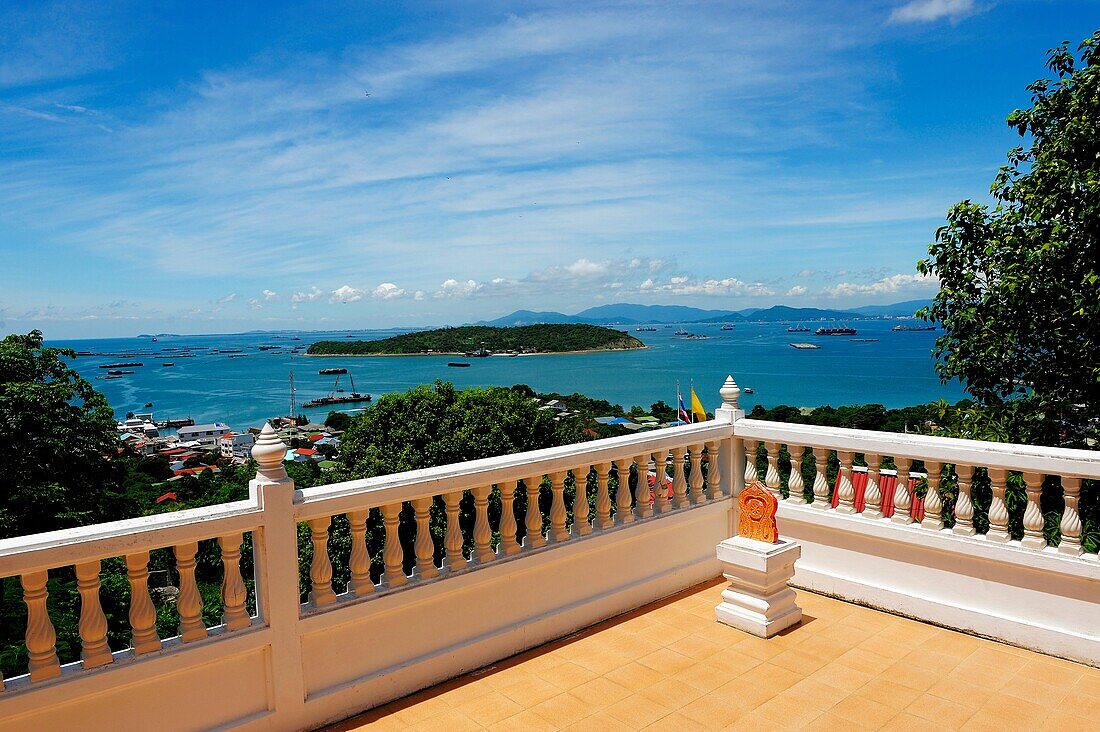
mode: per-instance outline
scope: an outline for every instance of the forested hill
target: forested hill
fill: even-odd
[[[454,354],[471,352],[482,348],[494,352],[514,351],[518,352],[557,353],[580,351],[624,350],[644,348],[646,344],[619,330],[589,324],[542,324],[513,327],[467,326],[409,333],[374,341],[318,341],[308,348],[309,355],[407,355],[431,352]]]

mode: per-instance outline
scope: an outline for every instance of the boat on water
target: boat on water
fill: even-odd
[[[812,343],[800,342],[794,342],[789,345],[798,350],[820,350],[820,346]]]
[[[651,326],[643,326],[635,329],[637,333],[638,332],[656,332],[658,328]]]
[[[720,330],[725,331],[732,331],[736,328],[733,324],[725,323],[722,325]]]
[[[471,364],[466,362],[448,362],[447,365],[449,367],[463,368],[472,366]]]
[[[168,361],[162,363],[163,368],[164,367],[169,367],[174,366],[174,363],[172,362],[166,362]]]
[[[833,327],[821,327],[814,331],[814,335],[819,336],[842,336],[857,335],[857,330],[847,326],[835,326]]]
[[[877,338],[854,338],[849,341],[856,343],[866,343],[877,342],[880,340]]]
[[[319,375],[330,375],[347,374],[347,369],[345,368],[323,368],[318,371]]]
[[[466,352],[464,355],[468,358],[482,358],[491,356],[492,352],[484,348],[480,348],[470,352]]]
[[[98,367],[104,369],[111,369],[131,367],[139,367],[144,365],[140,362],[120,362],[116,363],[104,364]]]
[[[109,375],[111,374],[102,376],[96,378],[100,380],[113,380],[123,378],[119,375]]]
[[[806,332],[810,332],[811,328],[804,326],[801,322],[793,326],[789,326],[787,329],[787,332],[792,333]]]
[[[750,387],[742,387],[742,391],[746,394],[752,394],[754,393],[754,389]]]
[[[910,332],[933,331],[937,329],[935,325],[903,325],[899,324],[890,329],[894,332]]]
[[[220,352],[223,353],[229,354],[238,353],[242,353],[244,349],[221,349]]]
[[[127,375],[135,373],[134,371],[130,370],[109,370],[107,373],[108,376],[116,376]]]
[[[686,336],[691,335],[691,333],[685,329],[681,328],[674,332],[674,335],[681,336]]]
[[[305,408],[312,408],[366,402],[373,400],[370,394],[361,394],[355,390],[354,379],[349,374],[349,379],[351,383],[351,392],[343,396],[335,395],[344,391],[339,387],[340,375],[337,374],[333,387],[328,396],[323,397],[306,402],[302,406]]]

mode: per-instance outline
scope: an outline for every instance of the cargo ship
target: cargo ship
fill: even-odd
[[[853,328],[844,326],[837,327],[821,327],[814,331],[814,335],[819,336],[849,336],[857,334],[857,330]]]

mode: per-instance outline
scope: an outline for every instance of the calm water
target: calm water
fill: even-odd
[[[673,335],[678,326],[640,333],[624,327],[649,346],[647,350],[574,355],[471,359],[469,368],[447,368],[451,356],[320,358],[289,354],[289,348],[324,339],[342,338],[344,333],[253,334],[161,337],[157,343],[144,338],[61,341],[50,343],[99,354],[140,353],[138,359],[96,355],[77,358],[75,366],[89,380],[107,374],[100,364],[134,360],[145,363],[120,379],[92,381],[106,395],[120,418],[128,411],[141,411],[149,401],[158,419],[190,416],[200,422],[222,421],[238,429],[262,424],[264,419],[289,412],[288,374],[293,368],[299,403],[328,394],[335,377],[318,375],[320,367],[346,367],[359,391],[377,395],[443,379],[462,387],[525,383],[540,391],[577,392],[624,405],[649,405],[661,398],[674,405],[677,379],[686,391],[691,380],[705,407],[712,411],[718,404],[717,392],[727,373],[756,393],[742,396],[742,405],[749,410],[756,404],[808,406],[877,403],[896,408],[945,398],[954,401],[965,395],[957,384],[941,385],[934,372],[930,352],[936,332],[892,333],[893,321],[857,322],[858,338],[879,338],[879,342],[859,343],[844,337],[816,337],[809,333],[787,334],[785,324],[738,324],[734,331],[721,331],[717,325],[684,326],[693,333],[710,335],[708,340],[687,340]],[[238,348],[248,355],[240,359],[199,350],[193,358],[153,359],[165,348]],[[355,339],[385,338],[401,331],[354,331]],[[820,344],[821,350],[798,351],[788,346],[793,340]],[[306,411],[313,419],[323,419],[329,409]],[[259,345],[282,345],[281,351],[258,351]],[[350,391],[346,375],[340,385]],[[174,367],[160,365],[170,359]]]

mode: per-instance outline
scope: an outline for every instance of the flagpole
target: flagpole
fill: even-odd
[[[691,397],[692,401],[690,409],[691,411],[691,423],[694,424],[695,420],[694,392],[693,381],[693,377],[690,381]]]

